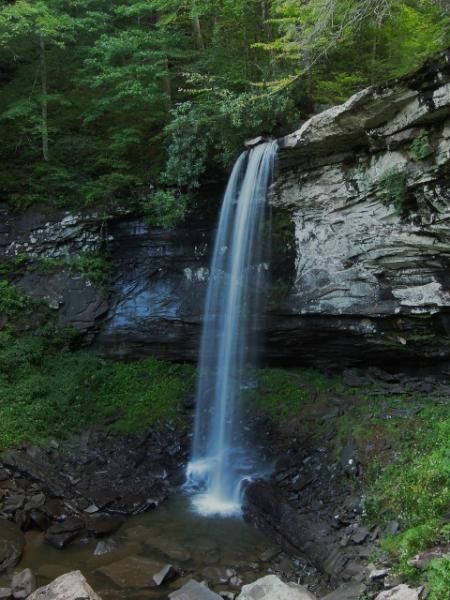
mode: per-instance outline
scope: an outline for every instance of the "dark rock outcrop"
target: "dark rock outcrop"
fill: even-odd
[[[131,218],[114,222],[110,228],[111,239],[108,244],[113,279],[110,289],[109,309],[96,345],[105,355],[117,357],[130,357],[153,353],[165,358],[183,360],[196,360],[204,300],[209,273],[209,251],[211,235],[211,226],[193,219],[184,227],[171,231],[163,231],[150,228],[142,219]]]

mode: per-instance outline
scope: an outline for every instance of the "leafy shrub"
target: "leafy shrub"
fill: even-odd
[[[10,318],[13,318],[17,316],[21,316],[22,313],[30,308],[32,302],[30,298],[22,291],[20,289],[4,280],[0,281],[0,314],[3,314]]]
[[[178,194],[170,190],[157,190],[147,200],[143,202],[143,206],[146,219],[149,224],[156,227],[160,227],[164,229],[172,229],[184,218],[189,198],[187,195]]]
[[[214,80],[200,78],[200,82],[194,77],[194,83],[200,86],[194,93],[194,99],[180,104],[173,110],[171,120],[164,130],[169,142],[168,158],[162,179],[165,184],[179,188],[195,189],[199,187],[201,176],[213,165],[220,165],[225,169],[229,169],[247,138],[276,131],[280,124],[295,120],[298,115],[288,95],[263,93],[235,93],[217,86]]]
[[[41,338],[29,336],[19,341],[8,331],[0,331],[0,378],[8,379],[16,377],[24,369],[29,369],[34,365],[38,365],[43,355],[43,347]]]
[[[443,525],[443,517],[450,504],[450,456],[448,448],[448,439],[450,439],[450,421],[446,405],[434,405],[431,400],[418,416],[402,424],[403,432],[397,427],[394,434],[397,445],[394,462],[385,466],[375,474],[374,480],[370,484],[370,493],[366,504],[369,521],[378,523],[393,519],[398,520],[403,530],[399,534],[385,538],[382,543],[384,548],[398,560],[400,572],[413,578],[417,575],[415,569],[409,566],[408,561],[417,552],[440,542],[446,543],[450,538],[450,529]]]

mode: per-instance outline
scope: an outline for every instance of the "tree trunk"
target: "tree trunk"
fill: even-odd
[[[170,111],[172,104],[172,87],[170,73],[170,67],[169,60],[168,56],[164,56],[164,66],[165,74],[162,80],[162,87],[163,91],[167,97],[167,110]],[[162,11],[157,11],[155,15],[157,24],[163,15]]]
[[[163,89],[168,99],[168,107],[170,110],[170,108],[172,104],[172,89],[170,77],[170,71],[169,62],[168,58],[165,58],[164,61],[165,65],[166,75],[163,80]]]
[[[199,49],[203,50],[205,47],[202,33],[200,21],[198,15],[194,15],[193,18],[192,23],[193,21],[193,27],[196,39],[196,42]]]
[[[40,53],[41,75],[41,92],[42,96],[41,103],[41,111],[42,121],[41,126],[42,134],[42,153],[44,161],[49,162],[49,150],[48,127],[48,94],[47,71],[45,41],[42,35],[40,35]]]

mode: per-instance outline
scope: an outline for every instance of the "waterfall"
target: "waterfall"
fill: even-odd
[[[273,142],[259,145],[239,157],[230,176],[222,206],[211,266],[204,317],[197,384],[195,425],[191,461],[188,466],[188,486],[197,492],[194,496],[194,504],[199,512],[206,514],[236,514],[240,512],[241,481],[255,474],[257,467],[257,458],[251,448],[242,415],[241,398],[243,390],[249,385],[248,375],[257,358],[257,336],[262,303],[265,293],[264,284],[268,267],[264,261],[269,243],[266,215],[266,195],[272,174],[277,145]]]

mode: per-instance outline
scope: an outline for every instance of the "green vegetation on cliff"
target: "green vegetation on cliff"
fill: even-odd
[[[182,0],[37,0],[4,1],[0,7],[0,125],[3,133],[0,154],[0,198],[22,207],[39,201],[69,206],[112,202],[118,198],[147,207],[151,221],[166,227],[182,216],[187,192],[218,171],[228,169],[246,137],[262,134],[278,135],[298,126],[299,119],[310,113],[314,102],[336,103],[363,86],[405,73],[448,44],[450,26],[447,3],[430,0],[310,0],[303,2],[288,0]]]

